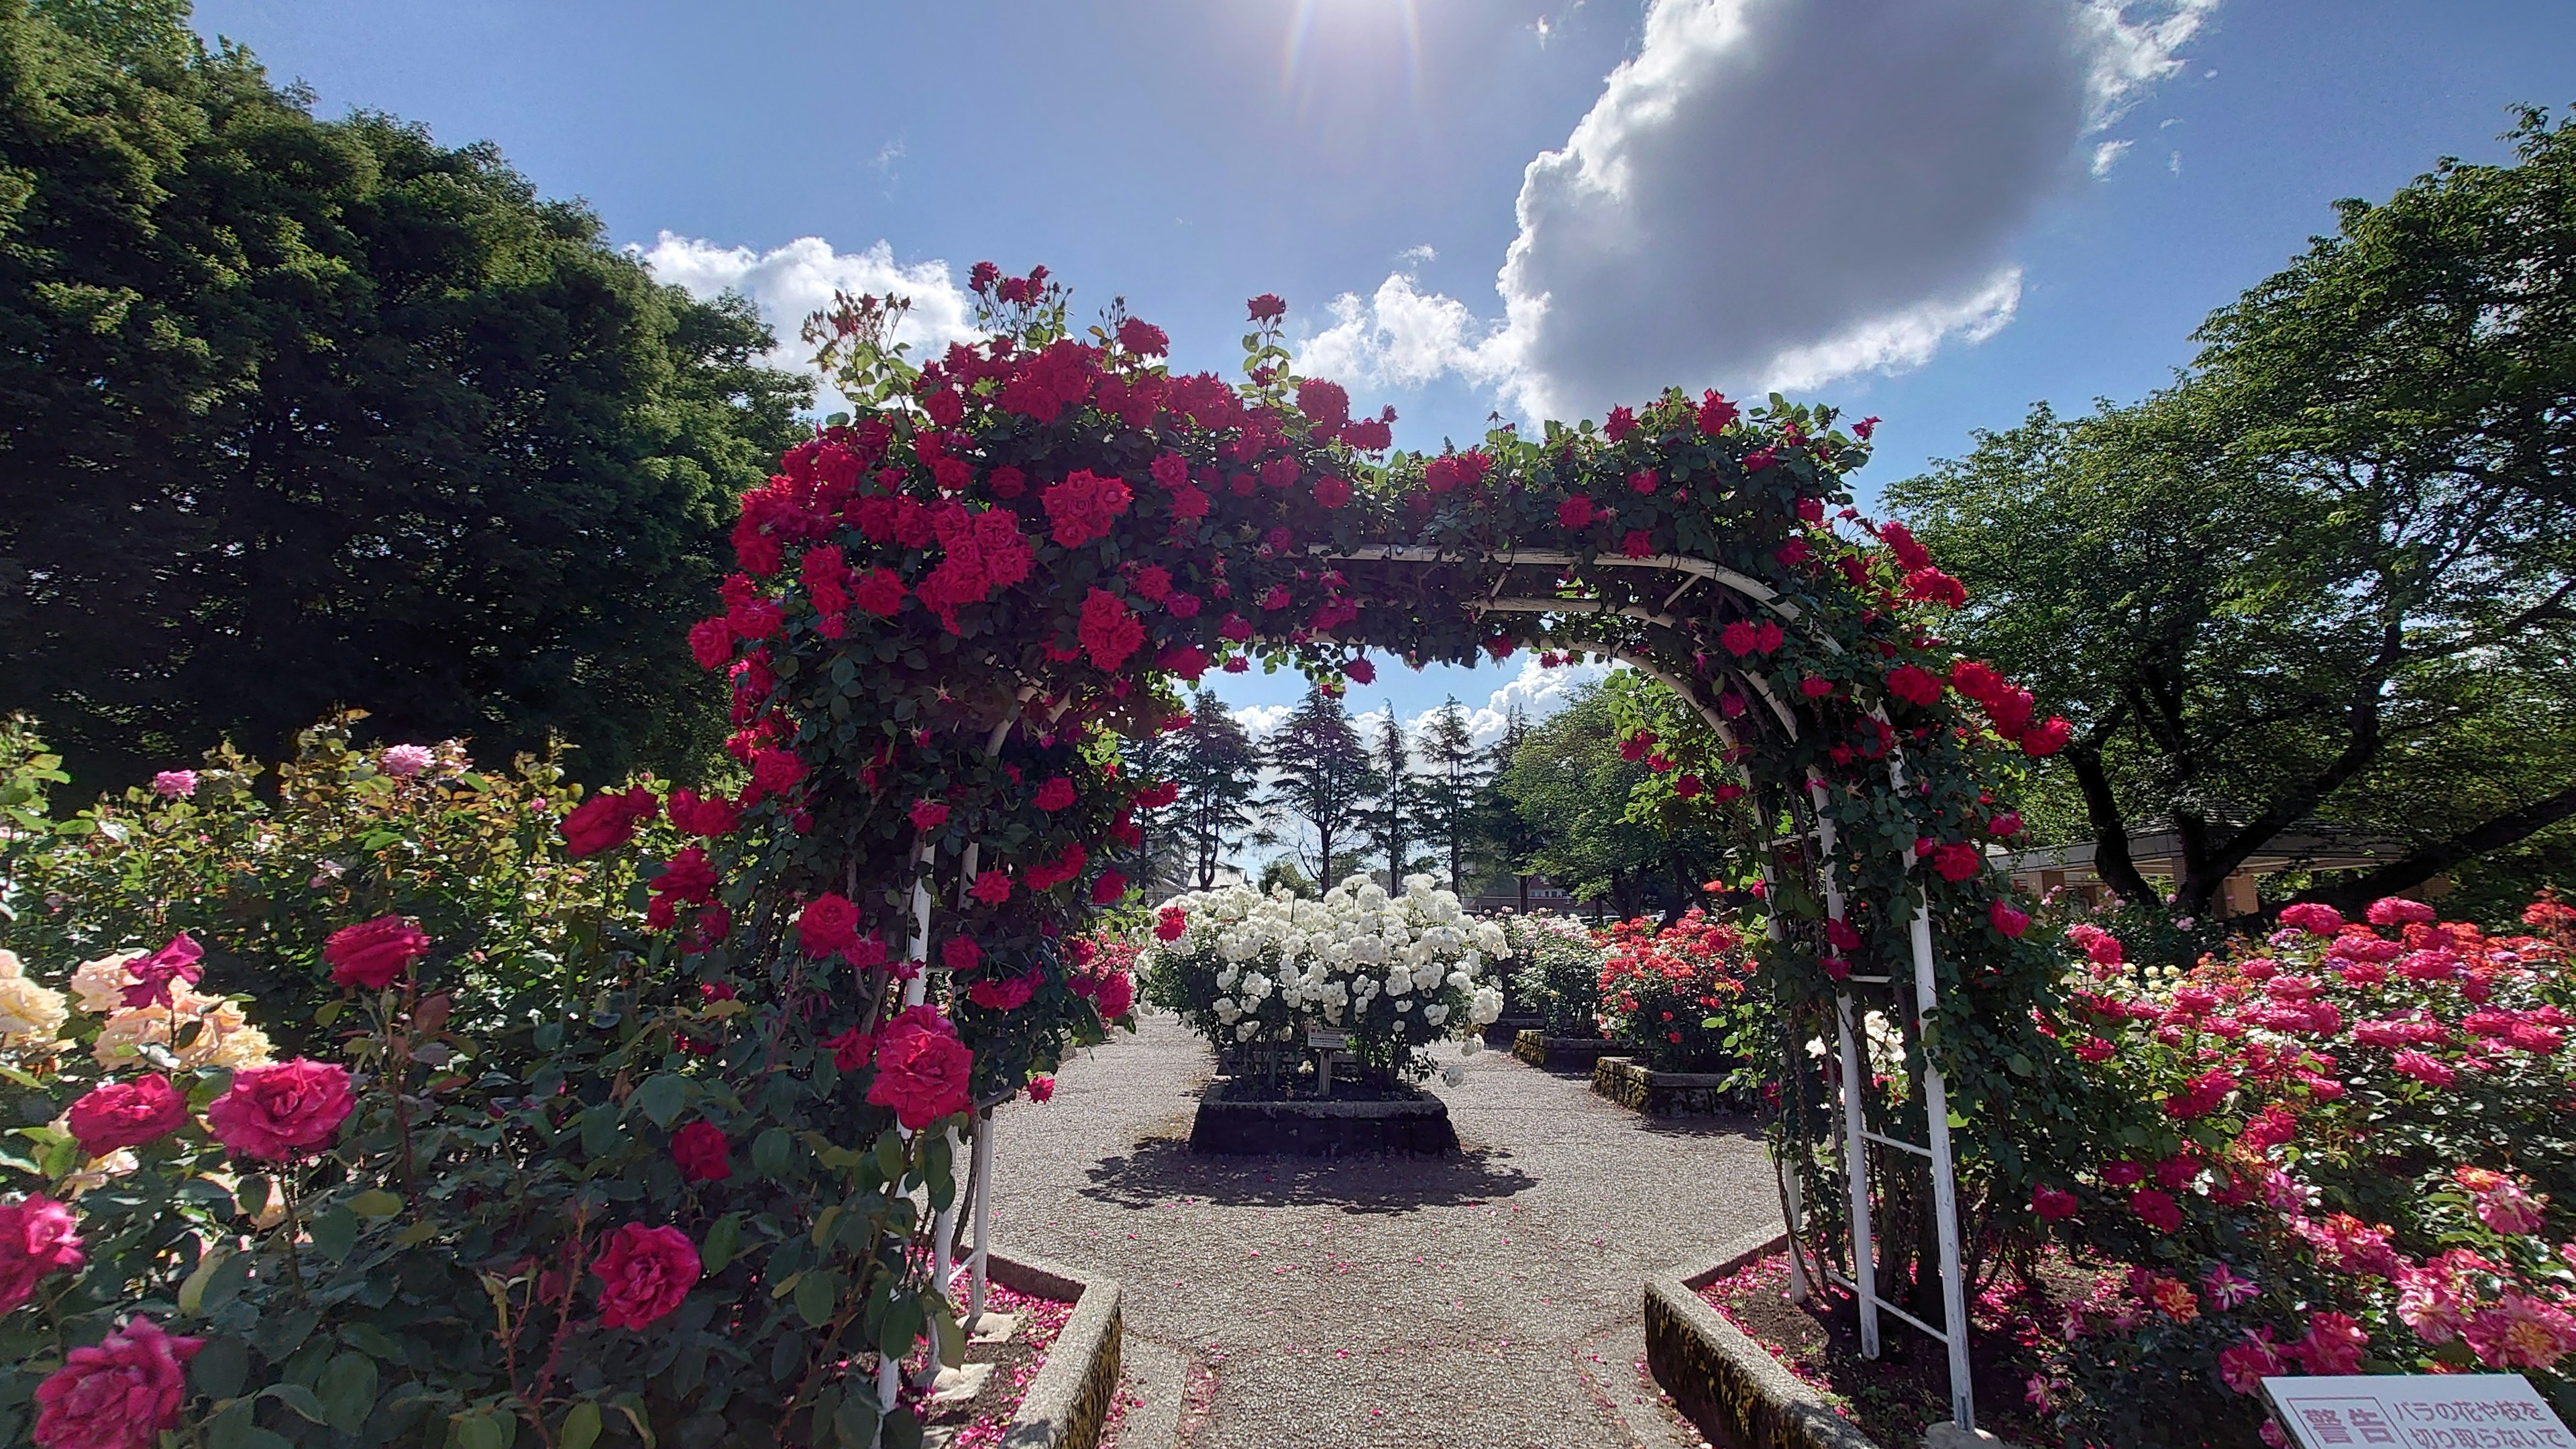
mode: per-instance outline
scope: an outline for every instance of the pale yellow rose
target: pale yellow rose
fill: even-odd
[[[156,1044],[166,1048],[173,1044],[174,1013],[160,1008],[123,1009],[110,1016],[101,1029],[93,1047],[93,1056],[100,1066],[112,1069],[133,1063],[140,1059],[140,1048],[146,1044]]]
[[[0,980],[19,978],[23,976],[23,966],[20,958],[13,951],[0,947]]]
[[[208,1065],[237,1069],[271,1063],[272,1044],[263,1031],[248,1024],[239,1008],[231,1003],[221,1003],[199,1014],[198,1026],[178,1055],[183,1066],[194,1068]]]
[[[130,949],[81,964],[73,973],[71,984],[78,1010],[95,1015],[111,1015],[125,1009],[121,989],[138,983],[126,965],[147,953],[139,949]]]
[[[66,998],[61,993],[14,973],[0,976],[0,1038],[50,1040],[67,1019]]]

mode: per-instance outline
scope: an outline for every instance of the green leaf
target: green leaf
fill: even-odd
[[[350,1210],[366,1219],[380,1219],[393,1216],[402,1211],[404,1204],[400,1196],[390,1191],[379,1188],[358,1193],[346,1201]]]
[[[598,1404],[590,1400],[583,1400],[572,1407],[566,1414],[557,1436],[557,1449],[590,1449],[601,1433],[602,1417]]]
[[[335,1261],[344,1259],[354,1245],[360,1226],[357,1215],[343,1204],[329,1209],[314,1220],[311,1230],[311,1239],[316,1250]]]
[[[804,1275],[797,1284],[794,1295],[797,1310],[810,1326],[820,1327],[830,1322],[837,1306],[839,1284],[838,1275],[827,1270],[817,1269]]]
[[[345,1433],[356,1433],[374,1409],[380,1385],[379,1373],[374,1360],[360,1353],[344,1352],[333,1357],[323,1370],[318,1383],[318,1394],[330,1427]]]
[[[739,1250],[741,1235],[741,1216],[733,1212],[721,1218],[708,1229],[700,1246],[701,1263],[705,1272],[712,1274],[720,1271],[733,1260]]]
[[[843,1449],[867,1449],[875,1443],[879,1417],[878,1405],[868,1393],[863,1390],[851,1393],[842,1400],[832,1419],[834,1432]]]
[[[204,1301],[208,1286],[216,1271],[237,1254],[218,1250],[208,1252],[182,1283],[176,1301],[179,1313],[189,1316],[197,1316],[205,1312]]]
[[[752,1167],[761,1177],[773,1179],[783,1176],[790,1166],[793,1138],[785,1128],[772,1126],[755,1137],[750,1156]]]
[[[237,1336],[225,1334],[209,1336],[187,1366],[188,1378],[197,1391],[213,1399],[229,1399],[239,1394],[248,1374],[248,1348]]]
[[[311,1390],[295,1383],[279,1383],[270,1385],[261,1391],[261,1396],[276,1399],[300,1416],[314,1423],[327,1423],[327,1418],[321,1402]]]
[[[621,1411],[642,1440],[646,1449],[656,1449],[657,1439],[645,1410],[644,1402],[637,1393],[630,1392],[617,1395],[610,1404]]]
[[[633,1094],[629,1103],[658,1127],[668,1129],[685,1105],[688,1085],[686,1079],[674,1073],[662,1072],[649,1077]]]
[[[508,1449],[515,1436],[516,1416],[500,1416],[487,1410],[457,1416],[451,1420],[451,1449]]]
[[[606,1156],[618,1145],[622,1135],[621,1114],[613,1107],[601,1105],[588,1108],[583,1115],[581,1127],[581,1141],[585,1154],[594,1158]]]

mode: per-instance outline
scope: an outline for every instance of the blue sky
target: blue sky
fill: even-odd
[[[209,0],[196,20],[313,89],[322,115],[370,107],[426,124],[443,143],[493,140],[547,195],[578,195],[676,281],[747,289],[785,326],[833,284],[903,285],[931,334],[958,324],[954,287],[973,260],[1050,265],[1088,308],[1117,295],[1171,332],[1177,366],[1231,369],[1246,296],[1279,292],[1311,360],[1369,405],[1393,402],[1406,446],[1481,434],[1487,414],[1587,413],[1665,380],[1746,390],[1775,383],[1885,419],[1863,494],[2048,401],[2135,398],[2188,360],[2192,327],[2330,226],[2333,198],[2383,196],[2445,154],[2498,160],[2510,104],[2576,102],[2576,5],[2368,0],[2162,0],[2119,9],[2064,0],[1102,0],[1093,4],[555,3]],[[1386,674],[1354,703],[1417,714],[1453,691],[1475,706],[1551,692],[1517,660],[1501,668]],[[1298,684],[1255,676],[1224,681],[1237,705],[1281,705]]]

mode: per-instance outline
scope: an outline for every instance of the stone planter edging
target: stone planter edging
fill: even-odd
[[[1824,1397],[1790,1373],[1774,1356],[1701,1299],[1696,1289],[1782,1247],[1786,1234],[1775,1232],[1746,1238],[1726,1248],[1714,1262],[1676,1266],[1648,1278],[1643,1295],[1648,1370],[1677,1406],[1710,1440],[1744,1449],[1879,1449],[1874,1441],[1834,1410]]]
[[[1522,1030],[1515,1035],[1511,1049],[1518,1059],[1546,1071],[1591,1073],[1601,1058],[1624,1050],[1619,1044],[1598,1038],[1547,1036],[1543,1030]]]
[[[1441,1154],[1458,1149],[1459,1143],[1444,1101],[1432,1094],[1387,1101],[1323,1101],[1229,1100],[1221,1083],[1203,1093],[1193,1121],[1189,1147],[1195,1152],[1223,1155],[1337,1156],[1394,1153]]]
[[[1603,1056],[1593,1064],[1592,1087],[1596,1093],[1625,1107],[1649,1116],[1694,1115],[1732,1110],[1725,1088],[1726,1074],[1653,1071],[1630,1057]]]
[[[1085,1278],[1043,1260],[988,1251],[988,1276],[993,1281],[1026,1294],[1074,1302],[1075,1307],[1028,1388],[1001,1442],[1003,1449],[1095,1449],[1119,1384],[1123,1323],[1123,1289],[1117,1280],[1096,1275]]]

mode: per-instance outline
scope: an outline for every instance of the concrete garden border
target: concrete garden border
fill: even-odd
[[[1699,1297],[1697,1289],[1783,1247],[1786,1235],[1776,1231],[1739,1240],[1710,1263],[1677,1265],[1647,1279],[1643,1307],[1649,1371],[1675,1404],[1712,1442],[1742,1449],[1880,1449],[1874,1441],[1838,1413],[1823,1396],[1788,1372],[1767,1349],[1737,1328]]]
[[[1027,1390],[1001,1442],[1003,1449],[1095,1449],[1119,1385],[1123,1326],[1123,1290],[1118,1280],[1096,1275],[1085,1278],[1040,1259],[989,1252],[989,1279],[1019,1292],[1075,1303],[1073,1310]]]
[[[1382,1101],[1230,1099],[1228,1083],[1218,1082],[1204,1091],[1195,1117],[1189,1145],[1194,1152],[1224,1155],[1354,1156],[1394,1153],[1442,1154],[1460,1146],[1443,1100],[1432,1094]]]
[[[1619,1043],[1597,1038],[1549,1036],[1542,1030],[1519,1030],[1510,1048],[1515,1056],[1533,1066],[1551,1072],[1591,1074],[1601,1058],[1625,1050]]]
[[[1595,1092],[1621,1105],[1650,1116],[1703,1115],[1736,1110],[1740,1104],[1731,1100],[1726,1090],[1727,1074],[1654,1071],[1630,1057],[1602,1056],[1593,1065],[1592,1085]]]

